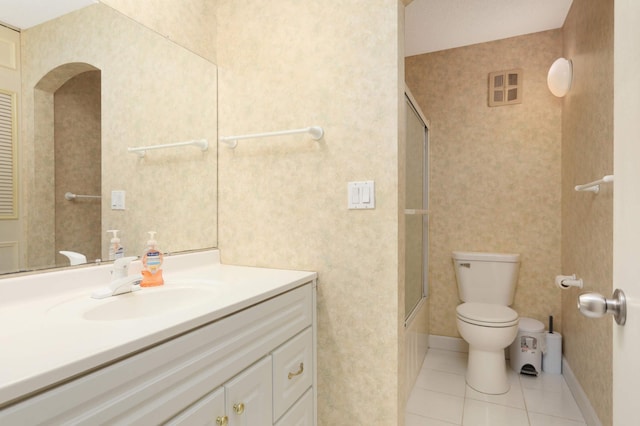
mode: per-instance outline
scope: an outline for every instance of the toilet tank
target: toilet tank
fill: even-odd
[[[487,253],[479,252],[460,252],[456,251],[452,253],[458,289],[458,295],[461,301],[466,302],[492,303],[509,306],[513,303],[518,275],[520,260],[520,254]]]

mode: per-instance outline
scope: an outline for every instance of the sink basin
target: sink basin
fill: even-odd
[[[77,297],[71,300],[58,304],[49,310],[49,314],[63,315],[67,317],[77,317],[90,321],[112,321],[148,318],[180,310],[189,309],[206,304],[213,306],[221,294],[221,290],[210,284],[183,284],[178,285],[144,288],[138,291],[123,294],[102,299],[93,299],[88,296]]]
[[[203,303],[207,298],[211,298],[214,292],[203,288],[180,287],[176,288],[168,288],[157,291],[143,289],[139,291],[112,297],[105,303],[87,310],[82,315],[83,319],[99,321],[122,320],[140,318],[159,315],[170,311],[187,308],[192,305]]]

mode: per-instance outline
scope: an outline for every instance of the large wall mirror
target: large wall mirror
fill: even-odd
[[[217,246],[217,70],[215,64],[101,2],[20,31],[18,72],[21,86],[16,92],[15,152],[12,157],[16,163],[17,215],[0,220],[0,274],[71,265],[71,259],[59,253],[65,251],[83,255],[88,263],[108,259],[109,230],[117,229],[126,255],[141,255],[149,231],[155,231],[162,250],[171,253]],[[181,146],[147,151],[144,157],[129,152],[128,148],[163,145],[202,139],[209,141],[207,151],[195,146]],[[4,73],[1,90],[11,93],[5,86]]]

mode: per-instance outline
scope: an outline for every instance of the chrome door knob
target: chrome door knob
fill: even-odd
[[[606,298],[600,294],[596,293],[584,293],[579,295],[577,305],[580,312],[584,315],[591,318],[599,318],[608,313],[612,314],[615,320],[618,325],[624,325],[626,321],[626,299],[624,294],[621,289],[616,289],[611,299]]]

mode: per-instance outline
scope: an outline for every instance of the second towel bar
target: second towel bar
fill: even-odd
[[[73,200],[80,198],[99,199],[101,199],[101,196],[97,195],[83,195],[75,194],[71,192],[66,192],[64,196],[66,200],[72,201]]]
[[[140,158],[144,157],[147,150],[151,150],[169,148],[193,145],[199,147],[202,151],[206,151],[208,148],[208,141],[205,139],[201,139],[199,140],[193,140],[182,142],[171,143],[165,144],[148,146],[144,147],[128,148],[128,152],[132,153],[136,153]]]
[[[229,148],[235,148],[237,145],[237,141],[243,139],[256,138],[260,138],[304,133],[310,133],[314,140],[318,140],[322,138],[324,134],[323,128],[318,126],[312,126],[304,128],[289,130],[271,132],[242,135],[224,137],[220,137],[219,141],[226,144]]]
[[[575,186],[575,191],[586,191],[590,192],[599,193],[600,188],[600,184],[605,183],[610,183],[614,181],[614,175],[606,175],[601,179],[585,184]]]

